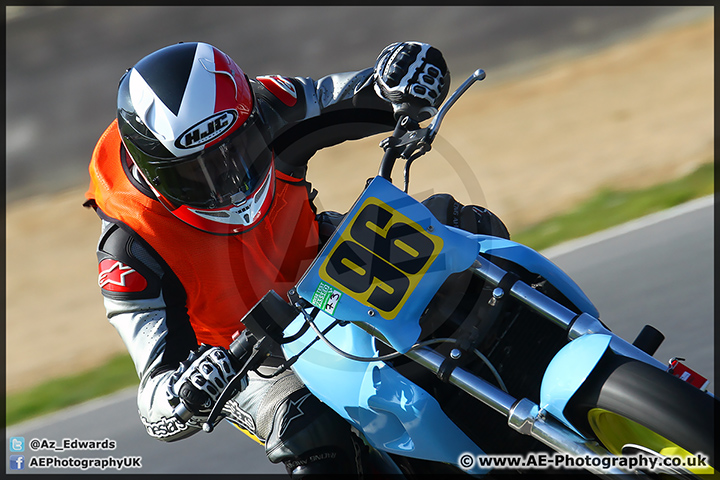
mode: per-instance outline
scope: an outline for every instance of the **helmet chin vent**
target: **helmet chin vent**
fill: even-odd
[[[230,216],[231,215],[224,211],[205,211],[204,210],[203,215],[216,217],[219,218],[229,218]]]

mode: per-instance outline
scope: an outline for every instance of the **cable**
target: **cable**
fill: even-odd
[[[367,357],[355,356],[340,349],[330,342],[315,324],[309,314],[297,304],[296,305],[302,313],[305,319],[321,340],[329,346],[336,353],[346,358],[357,361],[367,362],[384,361],[396,358],[404,354],[397,352],[375,357]],[[503,391],[509,393],[506,386],[499,373],[486,356],[476,349],[474,349],[474,353],[478,356],[489,369]],[[412,350],[437,343],[458,343],[458,340],[453,338],[438,338],[436,339],[430,339],[413,345],[409,350]],[[328,331],[334,324],[325,330]]]
[[[314,323],[312,319],[303,308],[301,311],[305,319],[313,329],[321,340],[327,344],[332,350],[343,357],[357,361],[367,362],[384,361],[396,358],[404,355],[403,353],[397,352],[375,357],[363,357],[353,355],[342,350],[329,341]],[[442,338],[438,339],[431,339],[414,345],[409,349],[412,350],[435,343],[452,342],[456,342],[456,340],[451,338]],[[297,303],[296,307],[300,307]]]
[[[493,375],[497,381],[499,385],[504,392],[509,393],[507,388],[505,384],[501,378],[498,371],[495,368],[486,356],[482,354],[478,349],[474,349],[474,353],[481,359],[490,370]]]

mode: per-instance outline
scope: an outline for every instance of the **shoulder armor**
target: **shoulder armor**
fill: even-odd
[[[265,88],[287,106],[291,107],[297,104],[298,98],[298,93],[292,81],[286,77],[278,75],[269,75],[265,76],[260,76],[256,78]]]
[[[299,121],[307,117],[308,111],[308,94],[306,85],[299,79],[276,75],[258,77],[250,82],[258,101],[260,109],[269,125],[271,131],[278,132],[290,123]]]
[[[161,286],[162,268],[139,243],[139,238],[115,224],[108,224],[100,239],[97,250],[98,266],[98,284],[102,290],[103,295],[111,299],[121,300],[157,298],[160,294]]]

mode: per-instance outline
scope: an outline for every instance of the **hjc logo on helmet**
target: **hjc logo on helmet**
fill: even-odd
[[[208,143],[217,138],[232,128],[238,117],[237,111],[230,109],[212,115],[202,120],[188,129],[179,136],[175,142],[175,147],[183,149],[187,149],[199,146]]]

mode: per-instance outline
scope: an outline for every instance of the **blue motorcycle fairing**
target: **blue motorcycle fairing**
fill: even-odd
[[[573,303],[577,308],[599,319],[599,311],[582,290],[567,274],[550,260],[531,248],[513,241],[498,237],[478,234],[473,234],[451,227],[446,228],[473,238],[479,243],[479,250],[481,254],[490,257],[498,257],[512,262],[533,273],[540,275],[547,280]]]
[[[297,285],[298,293],[317,307],[339,319],[365,323],[373,327],[397,351],[404,353],[418,340],[421,330],[418,320],[434,295],[449,275],[469,268],[480,253],[509,260],[545,278],[582,311],[598,317],[597,309],[574,281],[549,260],[529,247],[497,237],[473,234],[441,224],[426,207],[381,177],[376,177],[365,190],[316,259]]]
[[[476,458],[484,453],[447,416],[433,397],[383,362],[364,362],[349,359],[338,354],[319,339],[297,359],[292,368],[312,393],[362,432],[370,445],[380,450],[409,457],[448,463],[458,466],[461,455],[469,454]],[[378,355],[372,337],[354,324],[350,323],[341,326],[335,326],[326,335],[329,341],[342,350],[356,356],[369,357]],[[290,358],[301,352],[317,335],[310,329],[298,339],[282,346],[286,358]],[[335,320],[321,311],[313,322],[322,330]],[[304,319],[301,314],[286,329],[285,336],[290,336],[302,327]],[[466,472],[473,474],[483,474],[488,471],[474,466]]]
[[[438,221],[426,207],[380,176],[372,180],[296,287],[298,293],[317,307],[339,319],[365,323],[373,327],[399,352],[404,353],[418,340],[421,330],[418,320],[433,296],[450,274],[465,270],[470,267],[477,257],[479,246],[475,239],[448,228]]]
[[[586,380],[610,345],[613,336],[602,334],[586,334],[573,340],[559,350],[550,362],[542,379],[540,393],[540,409],[551,414],[575,432],[582,436],[563,414],[569,400]]]

